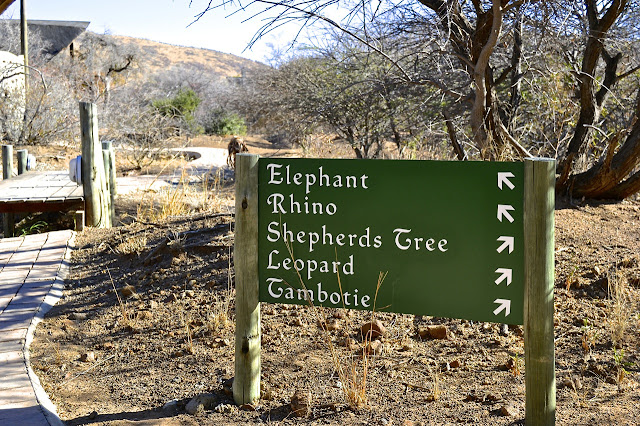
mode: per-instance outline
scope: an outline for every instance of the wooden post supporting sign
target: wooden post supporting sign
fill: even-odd
[[[554,258],[555,160],[537,158],[525,160],[524,234],[525,264],[524,334],[525,344],[526,413],[525,420],[527,425],[555,425],[556,398],[553,303],[554,277]]]
[[[238,154],[236,158],[236,177],[235,236],[234,259],[236,294],[235,375],[233,385],[233,394],[236,404],[241,405],[256,402],[260,396],[260,349],[261,345],[258,265],[258,155]]]

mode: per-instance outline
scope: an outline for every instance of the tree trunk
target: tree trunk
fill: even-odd
[[[601,160],[590,169],[569,179],[568,184],[572,195],[579,197],[610,199],[623,199],[640,190],[640,172],[636,172],[633,176],[627,177],[640,162],[640,90],[638,90],[634,119],[628,131],[620,132],[610,139],[608,148]],[[619,141],[624,136],[626,136],[625,142],[618,151],[614,154]]]
[[[604,51],[603,40],[609,30],[626,7],[627,0],[614,0],[600,19],[598,15],[597,0],[585,0],[589,29],[581,70],[578,77],[580,93],[580,115],[572,138],[569,144],[563,160],[560,162],[558,170],[560,176],[557,181],[556,190],[563,192],[569,189],[568,184],[574,161],[579,152],[591,138],[593,133],[593,126],[599,120],[601,110],[609,92],[617,80],[616,76],[618,60],[613,60]],[[605,59],[606,64],[605,75],[602,86],[596,94],[596,69],[601,56]]]

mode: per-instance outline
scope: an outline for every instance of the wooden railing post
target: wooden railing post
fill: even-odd
[[[236,158],[236,197],[234,262],[236,294],[235,375],[233,386],[233,394],[236,404],[240,405],[256,402],[260,396],[260,376],[261,372],[260,355],[261,340],[260,323],[260,305],[258,298],[258,155],[238,154]]]
[[[112,225],[116,223],[115,208],[115,197],[117,193],[116,180],[115,158],[114,151],[111,141],[102,141],[102,150],[107,186],[110,197],[110,216]]]
[[[3,175],[3,179],[9,179],[12,177],[13,167],[13,145],[2,145],[2,159]],[[15,231],[15,217],[13,213],[3,213],[3,234],[5,238],[13,236]]]
[[[94,103],[79,102],[80,115],[82,154],[82,176],[86,214],[86,225],[105,228],[111,226],[110,201],[111,197],[108,193],[101,146],[99,141],[98,128],[97,107]]]
[[[28,152],[26,149],[16,150],[17,156],[17,161],[18,167],[17,169],[18,175],[24,174],[27,170],[27,164]]]
[[[525,160],[524,230],[525,286],[524,315],[526,403],[525,421],[527,425],[555,425],[556,397],[554,339],[554,256],[555,160],[549,159],[535,158]]]

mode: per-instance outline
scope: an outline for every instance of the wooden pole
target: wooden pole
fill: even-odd
[[[13,145],[2,145],[2,157],[3,175],[3,179],[10,179],[12,175],[13,163]]]
[[[556,162],[552,159],[533,158],[525,160],[524,228],[525,286],[524,315],[526,402],[525,421],[527,425],[555,425],[556,397],[554,341],[554,304],[553,300],[554,284],[554,244],[555,174]]]
[[[235,236],[234,259],[236,294],[235,375],[233,386],[233,394],[236,404],[241,405],[256,402],[260,396],[260,376],[261,372],[260,355],[261,338],[260,325],[260,306],[258,297],[258,156],[250,154],[237,154],[236,159],[236,190]]]
[[[25,91],[25,99],[28,85],[27,78],[29,73],[28,46],[28,30],[26,10],[26,0],[21,0],[20,6],[21,26],[21,55],[23,55],[24,59]]]
[[[107,188],[102,152],[98,134],[97,106],[93,103],[79,102],[80,116],[82,152],[81,169],[85,202],[85,219],[88,226],[107,228],[111,226],[110,207],[110,197]]]
[[[18,167],[17,169],[18,175],[24,174],[27,170],[27,164],[28,152],[25,148],[21,150],[16,150],[17,156],[17,161]]]
[[[24,79],[24,93],[23,114],[23,127],[20,133],[20,142],[24,143],[26,135],[28,120],[26,104],[27,106],[27,97],[29,86],[29,61],[28,54],[29,56],[28,43],[28,29],[26,9],[26,0],[21,0],[20,5],[21,36],[21,54],[23,57]]]
[[[110,196],[110,213],[112,225],[116,223],[115,208],[115,197],[117,193],[115,162],[114,150],[111,141],[103,141],[102,144],[104,164],[107,184]]]
[[[9,179],[12,177],[13,167],[13,145],[2,145],[2,159],[3,175],[3,179]],[[14,236],[15,228],[15,215],[12,213],[3,213],[3,234],[5,238]]]

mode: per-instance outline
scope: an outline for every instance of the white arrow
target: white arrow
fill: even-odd
[[[513,173],[509,172],[499,172],[497,176],[497,183],[498,187],[502,190],[503,188],[503,184],[506,184],[507,187],[512,190],[514,189],[515,185],[510,182],[509,178],[511,178],[515,177]]]
[[[501,311],[505,310],[505,317],[509,315],[510,313],[510,306],[511,302],[510,300],[502,299],[497,299],[493,302],[501,305],[493,311],[494,315],[498,315]]]
[[[497,210],[497,218],[501,223],[504,216],[508,221],[512,223],[514,220],[509,211],[514,210],[516,209],[510,205],[505,205],[499,204]]]
[[[508,248],[508,252],[510,255],[513,251],[514,247],[514,237],[508,236],[501,236],[496,240],[498,241],[502,241],[503,243],[497,248],[497,252],[500,253],[506,248]]]
[[[511,284],[512,280],[512,269],[503,268],[499,268],[495,270],[495,273],[502,274],[495,280],[495,284],[498,285],[503,281],[506,279],[506,285],[508,286]]]

